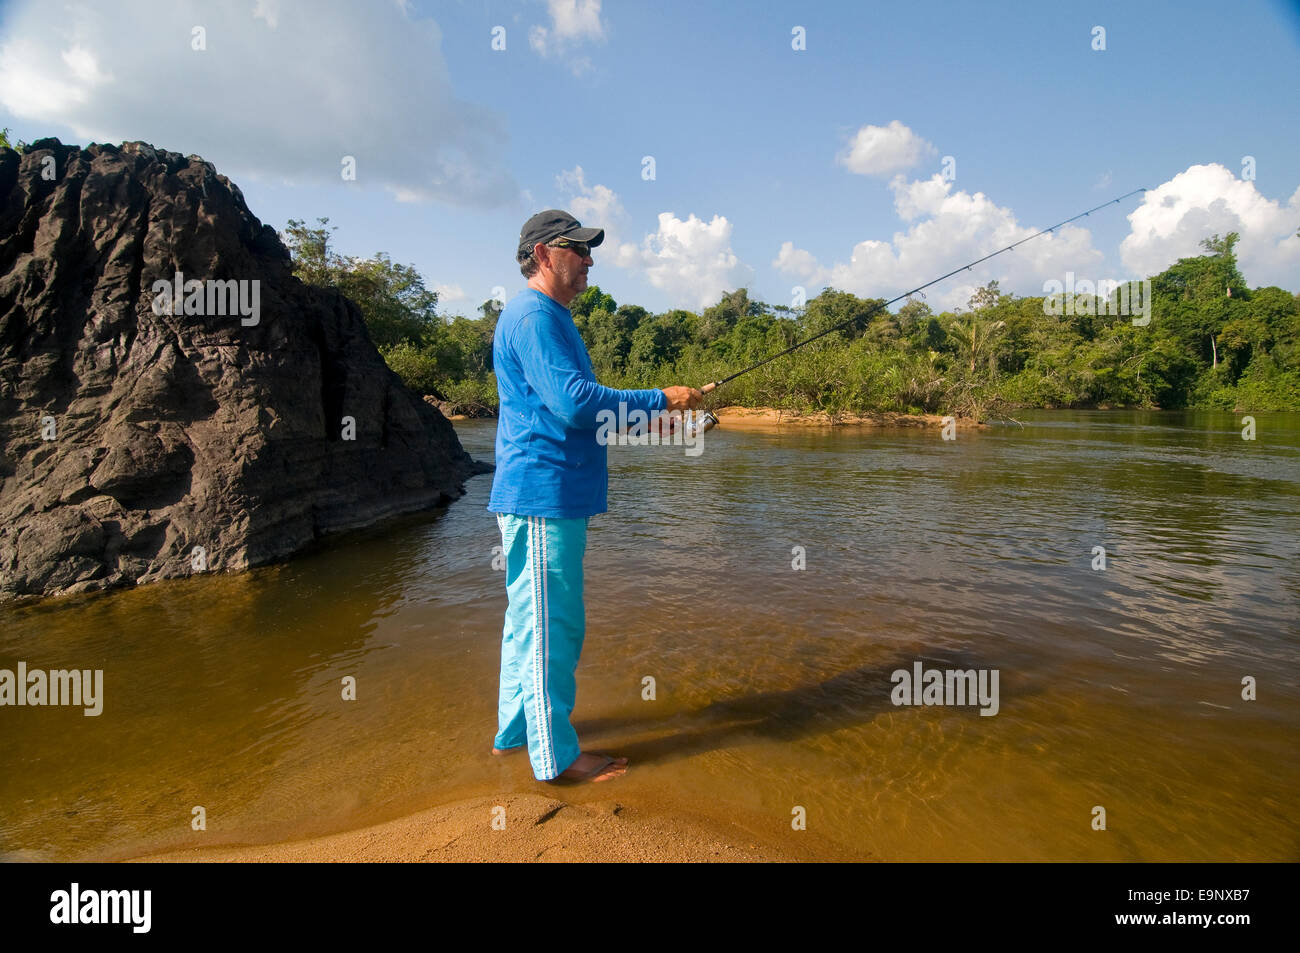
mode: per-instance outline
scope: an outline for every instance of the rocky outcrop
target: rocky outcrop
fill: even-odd
[[[140,143],[79,148],[41,139],[22,154],[0,148],[0,598],[88,591],[204,572],[236,570],[288,557],[327,534],[446,504],[464,492],[463,480],[490,467],[471,461],[442,413],[405,389],[374,348],[357,307],[336,292],[304,285],[292,275],[290,257],[274,230],[251,215],[238,188],[198,156],[183,157]],[[183,274],[180,297],[158,282],[174,282]]]

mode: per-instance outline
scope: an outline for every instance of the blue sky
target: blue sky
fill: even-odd
[[[963,304],[972,286],[994,277],[1019,294],[1040,294],[1046,279],[1142,277],[1192,253],[1208,232],[1242,231],[1241,262],[1248,282],[1300,289],[1300,17],[1294,3],[597,3],[592,0],[437,3],[250,0],[246,2],[77,4],[8,2],[0,13],[0,122],[23,139],[53,134],[68,142],[143,140],[178,152],[201,154],[240,185],[254,214],[280,229],[289,218],[329,217],[344,254],[389,253],[444,289],[443,312],[469,313],[499,285],[509,295],[523,285],[512,258],[520,223],[537,208],[561,206],[610,231],[590,277],[621,302],[696,309],[742,283],[763,300],[789,305],[795,285],[811,296],[826,284],[887,298],[1024,235],[1142,185],[1152,189],[1052,240],[1038,240],[929,292],[934,306]],[[357,157],[356,181],[338,175],[343,154]],[[791,49],[795,26],[805,28],[806,50]],[[493,50],[493,28],[504,27],[505,50]],[[654,180],[642,177],[646,155],[654,157]],[[204,29],[204,50],[194,50],[194,27]]]

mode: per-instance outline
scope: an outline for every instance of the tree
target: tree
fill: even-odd
[[[612,314],[618,307],[612,296],[604,293],[598,285],[592,285],[587,288],[571,302],[569,309],[576,322],[580,317],[585,317],[597,309],[601,309]]]
[[[1160,292],[1171,298],[1194,301],[1217,301],[1227,296],[1248,297],[1249,291],[1238,269],[1234,248],[1239,238],[1238,233],[1232,232],[1222,239],[1216,234],[1200,243],[1208,255],[1180,259],[1163,273],[1152,278],[1154,292]]]
[[[742,288],[731,292],[724,293],[717,304],[705,309],[700,316],[698,332],[702,344],[708,344],[726,336],[739,320],[743,317],[761,314],[764,310],[761,302],[753,302],[749,299],[747,289]]]
[[[897,315],[900,329],[908,338],[914,338],[926,323],[932,312],[928,304],[923,300],[909,297],[899,309]]]
[[[420,345],[441,322],[436,312],[437,293],[427,289],[419,272],[412,266],[394,263],[383,252],[370,259],[344,258],[335,278],[336,287],[360,307],[373,340],[378,346],[393,345],[401,340]]]
[[[337,228],[328,226],[328,218],[318,218],[319,228],[308,228],[302,220],[289,220],[285,232],[287,245],[293,260],[293,273],[306,283],[322,287],[336,287],[336,277],[342,262],[329,248],[330,235]]]
[[[1280,288],[1249,289],[1236,265],[1237,233],[1205,238],[1200,256],[1180,260],[1151,280],[1153,321],[1146,327],[1095,308],[1096,296],[1077,295],[1077,314],[1045,314],[1043,298],[1003,294],[994,280],[972,293],[968,312],[934,314],[919,294],[890,314],[881,301],[827,288],[801,310],[751,300],[746,288],[727,292],[701,314],[675,310],[657,316],[591,286],[570,307],[599,379],[617,378],[616,387],[644,387],[677,377],[701,378],[753,364],[813,334],[835,328],[815,344],[734,383],[733,400],[792,409],[846,411],[914,409],[977,414],[999,400],[1034,406],[1222,407],[1255,410],[1300,410],[1300,295]],[[492,342],[501,305],[493,298],[479,306],[481,316],[443,321],[435,312],[439,300],[412,266],[398,265],[381,253],[365,260],[338,255],[331,247],[334,229],[323,218],[313,228],[292,219],[284,234],[299,278],[341,290],[358,304],[385,359],[409,386],[458,407],[482,409],[494,406],[497,392],[492,369]]]
[[[331,233],[337,229],[328,226],[328,218],[317,218],[318,228],[308,228],[303,221],[290,219],[285,231],[286,243],[292,255],[294,274],[306,283],[338,290],[355,303],[361,311],[372,339],[378,347],[391,347],[403,341],[419,347],[435,331],[439,321],[436,311],[437,293],[426,288],[423,278],[413,266],[394,263],[382,252],[368,259],[337,255],[330,247]]]
[[[624,305],[612,310],[599,306],[587,314],[575,314],[575,323],[587,346],[593,366],[598,376],[621,373],[626,365],[635,331],[647,314],[644,308],[633,305]],[[600,298],[601,302],[612,304],[614,299],[606,295]]]
[[[423,277],[413,266],[395,263],[383,252],[369,259],[338,255],[329,246],[335,227],[328,226],[328,218],[317,218],[318,227],[308,227],[303,221],[290,219],[283,235],[292,256],[294,274],[305,283],[338,290],[359,307],[373,342],[383,350],[405,342],[417,348],[436,343],[442,323],[436,311],[439,295],[426,287]]]
[[[969,358],[969,368],[973,373],[980,362],[987,361],[991,363],[996,360],[996,342],[1006,329],[1006,322],[1001,320],[991,321],[983,318],[980,311],[971,311],[967,315],[954,318],[948,328],[948,335],[954,341],[958,353],[964,359]]]
[[[809,336],[839,325],[847,326],[821,340],[830,342],[844,342],[862,336],[867,329],[867,319],[875,308],[884,303],[878,299],[864,300],[848,292],[840,291],[827,287],[815,298],[809,301],[801,319],[803,336]]]
[[[985,286],[976,290],[969,300],[968,307],[972,310],[982,310],[991,308],[999,304],[1001,297],[998,280],[992,279]]]
[[[1234,248],[1240,237],[1239,233],[1231,232],[1221,239],[1217,233],[1200,242],[1201,247],[1210,255],[1223,256],[1234,256]]]
[[[20,153],[25,152],[29,144],[21,140],[11,140],[9,135],[10,131],[7,126],[0,131],[0,148],[8,148]]]
[[[688,312],[676,310],[642,320],[633,333],[627,361],[628,368],[647,375],[659,366],[673,362],[690,341],[693,316]]]
[[[493,368],[493,346],[496,317],[474,319],[458,316],[442,327],[438,336],[436,349],[439,371],[442,376],[453,379],[474,378],[482,377]]]

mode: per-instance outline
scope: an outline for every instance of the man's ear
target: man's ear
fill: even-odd
[[[550,250],[545,244],[539,243],[534,245],[533,252],[534,257],[540,266],[549,267]]]

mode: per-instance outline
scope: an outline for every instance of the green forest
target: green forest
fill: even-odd
[[[1276,287],[1248,288],[1235,259],[1236,233],[1205,238],[1202,256],[1182,259],[1151,280],[1150,322],[1137,327],[1128,314],[1106,313],[1103,300],[1087,294],[1052,300],[1001,293],[995,280],[977,291],[966,308],[936,313],[918,296],[891,311],[880,307],[885,299],[867,299],[829,288],[797,310],[752,299],[742,287],[698,313],[678,309],[656,314],[589,287],[570,308],[601,383],[622,388],[704,384],[735,372],[817,332],[860,317],[847,329],[834,332],[725,386],[719,402],[834,415],[881,412],[941,413],[983,420],[1023,407],[1266,410],[1300,410],[1300,296]],[[474,317],[439,315],[437,298],[417,271],[380,254],[367,260],[333,253],[327,218],[314,229],[291,219],[284,235],[300,279],[340,290],[361,309],[372,338],[392,369],[414,390],[446,402],[450,411],[480,416],[496,412],[491,342],[500,305],[485,300]]]

